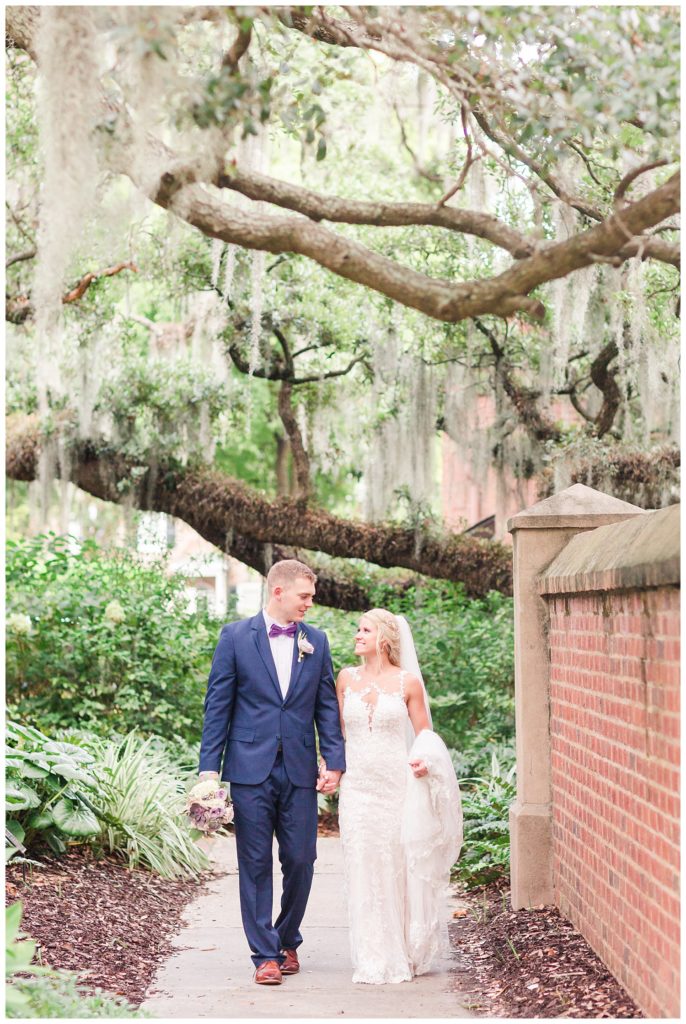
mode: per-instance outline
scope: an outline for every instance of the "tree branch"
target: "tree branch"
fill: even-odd
[[[316,222],[323,220],[342,223],[392,226],[425,225],[439,227],[482,238],[520,258],[533,254],[536,243],[490,214],[440,205],[415,202],[397,203],[356,200],[326,195],[252,171],[243,172],[232,162],[216,182],[219,187],[232,189],[256,201],[265,202],[300,213]]]
[[[614,194],[614,202],[615,206],[619,206],[622,201],[630,185],[642,174],[654,169],[667,165],[668,161],[664,159],[660,159],[637,167],[633,169],[624,176],[617,187]]]
[[[89,272],[71,289],[63,295],[61,300],[63,304],[69,304],[80,300],[93,282],[99,278],[116,275],[126,269],[138,272],[137,266],[131,262],[122,262],[98,272]],[[19,324],[34,316],[34,307],[29,297],[24,296],[12,297],[7,296],[6,301],[6,321]]]
[[[33,259],[36,255],[37,250],[33,248],[6,259],[6,269],[15,264],[26,260]]]
[[[237,73],[240,59],[248,51],[252,36],[252,23],[246,30],[239,24],[237,36],[229,50],[223,55],[221,63],[223,68],[227,68],[233,74]]]
[[[609,364],[618,354],[618,346],[614,340],[605,345],[591,365],[590,374],[592,382],[603,393],[603,402],[594,423],[595,432],[598,437],[604,436],[611,428],[621,401],[621,393],[616,381],[616,370],[610,372]]]
[[[101,499],[117,503],[130,502],[140,509],[164,512],[181,518],[221,550],[230,551],[236,534],[254,544],[293,545],[344,559],[358,558],[384,568],[401,567],[436,578],[463,582],[468,597],[484,596],[492,589],[511,594],[511,550],[500,543],[475,539],[464,535],[448,535],[439,539],[434,534],[415,529],[341,519],[321,509],[306,508],[302,502],[288,498],[270,499],[221,473],[205,469],[187,469],[174,464],[161,465],[151,481],[149,471],[132,481],[131,469],[136,468],[115,449],[89,441],[71,443],[70,478],[75,485]],[[13,480],[35,480],[41,443],[37,418],[24,417],[21,421],[7,421],[6,474]]]
[[[278,410],[291,450],[295,470],[296,484],[295,498],[307,502],[311,495],[310,468],[310,462],[292,404],[292,384],[288,381],[283,381],[278,393]]]
[[[494,332],[478,318],[474,318],[475,327],[488,339],[496,359],[496,370],[502,382],[503,387],[515,410],[520,421],[531,438],[537,443],[548,440],[559,440],[561,434],[554,423],[540,411],[537,404],[538,392],[521,386],[515,382],[512,369],[505,358],[505,353]]]

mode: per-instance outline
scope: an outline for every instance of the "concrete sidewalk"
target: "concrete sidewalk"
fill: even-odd
[[[338,838],[319,838],[313,886],[302,928],[301,972],[286,978],[280,986],[257,986],[253,981],[253,968],[240,917],[235,842],[232,838],[211,840],[210,851],[219,868],[228,870],[228,875],[211,880],[207,892],[185,910],[185,925],[174,941],[177,951],[158,971],[141,1008],[160,1018],[393,1018],[465,1018],[475,1016],[460,1004],[458,996],[448,993],[448,962],[441,970],[406,983],[378,986],[353,984],[339,842]],[[280,870],[275,846],[275,908],[280,900]]]

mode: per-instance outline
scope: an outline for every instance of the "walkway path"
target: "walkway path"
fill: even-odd
[[[465,1018],[474,1016],[459,1003],[459,997],[447,992],[449,962],[438,972],[393,986],[352,985],[339,839],[320,838],[313,886],[304,923],[300,974],[285,978],[281,986],[256,986],[252,980],[253,969],[240,918],[235,843],[231,838],[211,840],[211,856],[229,874],[211,881],[205,894],[186,908],[186,925],[173,942],[178,951],[159,969],[142,1008],[161,1018],[314,1018],[327,1017],[358,1018]],[[280,871],[275,850],[275,906],[280,898]]]

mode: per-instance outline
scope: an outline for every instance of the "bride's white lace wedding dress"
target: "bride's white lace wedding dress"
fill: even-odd
[[[353,966],[353,982],[375,984],[403,982],[429,970],[448,949],[445,893],[450,867],[457,858],[462,839],[462,817],[459,789],[445,744],[430,730],[421,731],[408,753],[408,714],[403,685],[407,672],[399,669],[396,688],[381,689],[376,683],[363,688],[359,668],[347,668],[343,705],[347,767],[340,784],[339,817]],[[411,756],[422,757],[429,769],[429,775],[416,780],[407,762]]]

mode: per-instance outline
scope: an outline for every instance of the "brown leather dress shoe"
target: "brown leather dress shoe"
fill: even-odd
[[[297,951],[293,949],[283,950],[285,958],[281,965],[281,973],[285,975],[291,975],[299,972],[300,968]]]
[[[255,983],[266,985],[277,985],[282,983],[282,972],[278,962],[272,960],[268,960],[259,965],[256,969],[254,979]]]

